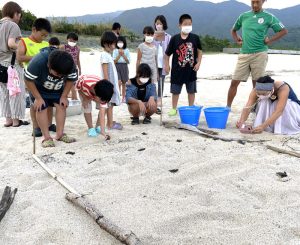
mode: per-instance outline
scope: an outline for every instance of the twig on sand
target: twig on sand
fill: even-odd
[[[14,200],[15,195],[17,191],[16,187],[12,192],[11,187],[7,186],[6,186],[0,202],[0,223],[1,221],[10,207]]]
[[[123,243],[129,245],[141,245],[141,242],[132,231],[125,231],[111,222],[111,221],[104,217],[101,212],[96,209],[92,204],[90,204],[88,200],[84,198],[84,196],[80,194],[72,187],[61,178],[53,171],[41,160],[35,155],[33,155],[34,160],[51,176],[52,176],[54,180],[58,181],[62,186],[70,192],[66,194],[66,199],[70,201],[78,206],[83,208],[97,223],[99,226],[110,234]],[[2,200],[1,203],[2,205]]]
[[[283,149],[268,145],[267,144],[267,148],[273,151],[280,153],[289,155],[300,158],[300,153],[294,151],[290,151]]]
[[[73,193],[67,193],[66,195],[66,199],[85,210],[96,222],[102,229],[106,231],[120,241],[125,244],[130,245],[139,245],[143,244],[141,242],[135,234],[131,231],[126,231],[117,226],[111,222],[111,221],[104,217],[104,215],[86,199]]]
[[[164,126],[167,128],[173,128],[182,129],[197,133],[199,135],[203,137],[210,138],[216,140],[220,140],[226,142],[236,142],[240,144],[253,143],[262,143],[268,141],[266,140],[256,140],[258,141],[244,139],[238,138],[227,138],[215,135],[201,131],[196,127],[191,125],[185,124],[181,124],[174,122],[164,122]]]

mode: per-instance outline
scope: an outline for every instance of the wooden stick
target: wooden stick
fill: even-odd
[[[294,151],[290,151],[283,149],[268,145],[267,144],[267,148],[271,150],[279,153],[286,154],[296,157],[300,158],[300,153]]]
[[[51,170],[48,166],[34,154],[33,153],[33,157],[36,162],[54,179],[59,182],[62,186],[70,192],[76,194],[76,195],[81,196],[77,191],[63,180],[63,179],[56,175],[56,173]]]
[[[33,154],[36,154],[36,137],[34,125],[32,122],[33,128],[32,126],[33,130]]]
[[[17,191],[16,187],[13,191],[11,191],[11,187],[7,186],[6,186],[3,193],[2,198],[0,202],[0,223],[1,221],[10,207],[14,200],[15,195]]]
[[[160,87],[161,101],[161,107],[160,122],[160,126],[164,125],[163,124],[162,120],[163,112],[163,92],[162,85],[163,87],[162,81],[162,77],[160,77]]]
[[[86,199],[82,197],[72,193],[67,193],[66,195],[66,199],[76,205],[84,209],[96,222],[102,229],[106,231],[120,241],[125,244],[130,245],[140,245],[142,244],[138,237],[131,231],[126,231],[111,222],[111,221],[104,217],[104,215],[98,210]]]
[[[214,135],[200,131],[197,127],[191,125],[185,124],[179,124],[175,122],[167,122],[163,125],[167,128],[171,128],[184,129],[189,131],[194,132],[203,137],[210,138],[216,140],[220,140],[226,142],[237,142],[241,144],[250,143],[261,143],[266,141],[268,140],[264,140],[254,141],[245,139],[237,138],[226,138]]]

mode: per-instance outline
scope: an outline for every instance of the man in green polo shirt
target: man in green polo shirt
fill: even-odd
[[[246,82],[251,72],[253,87],[255,87],[257,78],[264,76],[268,58],[268,45],[286,35],[288,31],[280,21],[273,15],[262,8],[263,4],[266,0],[251,0],[251,4],[252,10],[241,14],[235,23],[231,31],[232,36],[236,43],[242,46],[230,87],[228,93],[227,102],[227,106],[231,107],[234,98],[237,92],[238,85],[241,81]],[[274,31],[275,35],[269,38],[267,35],[270,28]],[[237,31],[242,30],[242,37],[238,35]]]

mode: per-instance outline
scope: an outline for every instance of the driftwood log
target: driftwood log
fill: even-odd
[[[7,186],[6,186],[0,202],[0,223],[1,221],[10,207],[14,200],[15,195],[17,191],[16,187],[12,192],[11,187]]]
[[[267,144],[267,148],[273,151],[280,153],[289,155],[300,158],[300,153],[294,151],[290,151],[283,149],[268,145]]]
[[[102,229],[106,231],[117,239],[121,242],[125,244],[132,245],[141,245],[142,243],[132,231],[126,231],[111,222],[111,221],[104,217],[104,215],[86,199],[73,193],[67,193],[66,195],[66,199],[85,210],[96,222]]]
[[[99,226],[117,239],[125,244],[132,245],[138,245],[142,244],[133,232],[127,232],[115,225],[101,214],[101,213],[80,194],[71,186],[67,183],[46,165],[40,158],[33,154],[33,157],[36,162],[55,180],[67,190],[71,193],[66,194],[66,199],[70,201],[78,206],[82,208],[96,221]]]
[[[244,139],[240,138],[230,138],[222,137],[217,135],[216,132],[209,130],[201,130],[194,126],[186,124],[181,124],[174,122],[164,122],[164,127],[169,128],[174,128],[187,130],[198,134],[199,135],[203,137],[210,138],[214,140],[220,140],[226,142],[235,142],[245,145],[243,144],[250,143],[262,143],[268,141],[266,140],[256,140],[258,141]]]

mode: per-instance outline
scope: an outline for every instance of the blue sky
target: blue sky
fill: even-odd
[[[21,7],[26,10],[29,10],[39,17],[52,16],[75,16],[89,14],[94,14],[111,12],[141,7],[156,6],[161,6],[167,4],[171,0],[117,0],[115,1],[107,0],[53,0],[12,0],[20,4]],[[281,8],[290,7],[295,5],[300,4],[300,0],[268,0],[264,5],[265,8]],[[251,0],[237,0],[249,5],[251,2]],[[0,0],[0,6],[3,6],[8,0]],[[221,2],[224,0],[211,0],[211,2]]]

